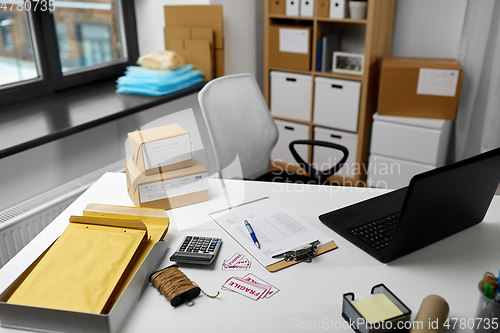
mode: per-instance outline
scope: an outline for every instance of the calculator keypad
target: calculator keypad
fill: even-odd
[[[217,238],[203,237],[191,236],[187,236],[184,240],[179,249],[179,251],[189,252],[194,253],[213,253],[217,245],[221,240]]]

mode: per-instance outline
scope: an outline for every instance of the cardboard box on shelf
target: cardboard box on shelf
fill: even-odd
[[[383,115],[445,119],[454,119],[459,105],[462,82],[462,70],[458,61],[454,59],[428,58],[410,58],[384,57],[382,63],[378,102],[378,114]]]
[[[329,14],[330,0],[317,0],[317,17],[329,18]]]
[[[168,209],[180,207],[209,200],[208,189],[208,175],[206,169],[193,157],[193,166],[152,175],[148,176],[141,172],[134,164],[130,162],[125,164],[127,183],[127,191],[135,206],[154,208]]]
[[[223,59],[224,45],[223,14],[222,5],[171,5],[169,6],[164,6],[165,28],[174,28],[182,27],[191,29],[191,34],[189,39],[194,40],[207,40],[206,35],[198,35],[197,33],[203,30],[211,30],[213,38],[212,45],[212,62],[215,66],[212,77],[207,76],[204,78],[208,81],[215,77],[224,76],[224,62],[217,59]],[[199,54],[196,59],[200,59],[206,55]],[[188,57],[192,57],[193,52]],[[167,33],[164,37],[167,38]],[[181,36],[181,39],[186,38]]]
[[[286,4],[285,0],[271,0],[273,1],[269,1],[269,13],[272,14],[278,14],[285,15],[285,12]]]
[[[284,25],[271,25],[269,28],[269,67],[283,69],[292,69],[310,71],[311,69],[311,51],[312,27],[308,26]]]
[[[213,47],[214,43],[214,35],[212,30],[207,28],[170,27],[164,27],[165,45],[165,49],[177,52],[184,58],[185,62],[194,65],[194,69],[199,70],[203,73],[205,80],[209,81],[213,79],[215,74],[215,56]]]
[[[138,131],[128,133],[128,140],[130,145],[133,162],[139,170],[147,175],[151,175],[176,169],[192,166],[193,164],[191,150],[190,133],[177,124],[171,124],[169,125]]]

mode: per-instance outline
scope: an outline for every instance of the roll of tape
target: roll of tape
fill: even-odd
[[[449,312],[449,306],[447,302],[441,297],[437,295],[429,295],[424,299],[414,322],[413,328],[410,331],[410,333],[440,333],[444,332],[444,324],[448,316]]]

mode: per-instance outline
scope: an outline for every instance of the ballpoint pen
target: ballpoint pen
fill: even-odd
[[[256,246],[256,247],[260,249],[260,243],[258,241],[254,231],[252,227],[248,221],[246,220],[244,220],[245,225],[253,241]]]

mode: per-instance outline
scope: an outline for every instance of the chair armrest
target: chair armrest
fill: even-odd
[[[329,142],[324,141],[312,140],[296,140],[289,143],[289,148],[293,156],[297,162],[303,169],[307,171],[312,178],[316,180],[324,180],[335,173],[342,168],[346,161],[349,155],[349,152],[347,148],[341,145]],[[300,157],[295,148],[295,145],[300,145],[302,144],[313,146],[318,146],[330,148],[335,149],[342,151],[344,155],[341,160],[330,169],[325,171],[321,171],[316,169],[310,164],[306,162]]]

